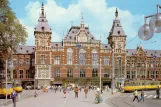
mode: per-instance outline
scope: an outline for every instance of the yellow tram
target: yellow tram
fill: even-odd
[[[23,90],[23,89],[20,83],[17,83],[13,84],[13,89],[18,93],[22,92]]]
[[[124,83],[124,92],[131,92],[135,90],[149,90],[156,89],[159,85],[161,88],[161,81],[154,81],[144,80],[140,80],[138,81],[129,81]]]
[[[6,95],[9,96],[10,96],[10,95],[13,91],[13,83],[11,82],[7,82],[7,90],[6,87],[6,82],[2,82],[0,85],[0,97],[6,97]]]

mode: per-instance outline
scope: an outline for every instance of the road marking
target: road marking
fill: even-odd
[[[146,98],[149,98],[153,96],[154,95],[150,95]]]
[[[156,95],[152,98],[156,98],[157,96]]]

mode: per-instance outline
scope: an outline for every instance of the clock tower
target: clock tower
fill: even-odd
[[[52,32],[50,26],[49,28],[48,22],[46,18],[46,15],[44,13],[44,5],[42,2],[41,13],[42,14],[40,14],[37,26],[36,25],[34,33],[35,39],[35,81],[36,79],[35,83],[37,83],[36,85],[42,86],[46,86],[50,85],[51,76],[52,60],[51,46],[50,42],[51,44],[51,36]]]
[[[123,85],[123,82],[126,76],[126,36],[124,31],[122,27],[119,19],[118,18],[118,12],[116,8],[115,16],[115,20],[114,18],[113,24],[111,30],[107,39],[108,39],[108,42],[112,48],[112,52],[114,53],[114,72],[115,70],[114,76],[116,80],[115,81],[115,86],[117,83],[118,88],[121,85]]]

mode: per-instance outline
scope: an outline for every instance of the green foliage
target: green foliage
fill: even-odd
[[[14,51],[15,51],[17,46],[20,44],[25,44],[27,36],[28,36],[25,28],[19,21],[16,17],[15,13],[12,10],[9,6],[9,4],[8,0],[1,0],[0,3],[0,14],[1,18],[0,23],[0,51],[3,52],[7,52],[7,49],[10,48]]]

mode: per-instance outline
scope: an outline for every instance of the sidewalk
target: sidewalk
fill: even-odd
[[[34,93],[34,90],[25,90],[21,93],[21,97],[19,102],[20,102],[29,98],[33,97]],[[0,99],[0,107],[5,105],[6,99]],[[7,99],[7,105],[10,105],[12,103],[12,99]],[[43,94],[42,90],[36,90],[38,94],[39,95]]]
[[[83,89],[81,92],[79,92],[78,98],[75,98],[75,96],[73,90],[71,94],[67,93],[67,97],[65,98],[63,98],[63,92],[59,92],[55,93],[51,92],[45,93],[40,95],[36,98],[34,98],[32,97],[25,100],[23,100],[19,102],[17,102],[17,106],[15,107],[50,107],[54,106],[61,107],[111,107],[105,103],[105,100],[112,97],[115,97],[120,94],[118,93],[114,95],[111,94],[111,92],[103,92],[103,102],[98,104],[95,104],[94,102],[95,96],[94,91],[89,91],[87,97],[88,98],[85,98]],[[13,107],[12,103],[7,106],[2,106],[5,107]]]

